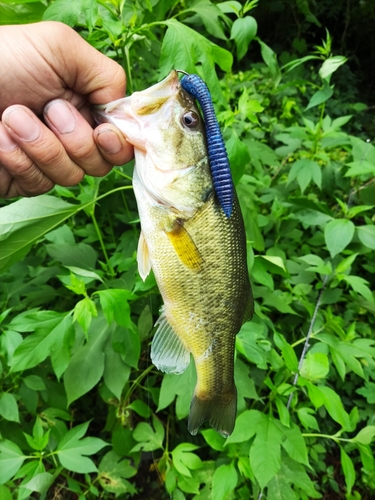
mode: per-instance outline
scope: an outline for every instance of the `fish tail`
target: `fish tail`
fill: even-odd
[[[205,397],[205,398],[200,397],[196,394],[194,394],[191,402],[188,423],[188,430],[192,435],[196,435],[200,427],[204,421],[208,420],[210,425],[221,435],[226,438],[232,433],[235,424],[237,403],[237,392],[234,386],[233,390],[229,393],[209,398]]]

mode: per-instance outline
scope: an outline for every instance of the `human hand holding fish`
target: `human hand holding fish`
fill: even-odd
[[[122,97],[125,93],[125,75],[121,66],[93,48],[72,29],[62,23],[52,22],[42,22],[30,25],[0,26],[0,47],[1,61],[0,86],[0,197],[33,196],[47,192],[56,184],[70,186],[79,183],[85,174],[100,176],[107,174],[113,166],[125,163],[133,157],[133,148],[112,124],[101,125],[93,131],[94,121],[90,112],[90,105]]]
[[[214,112],[207,87],[196,75],[186,75],[180,82],[175,69],[166,79],[148,89],[96,108],[95,114],[99,122],[109,122],[118,127],[135,149],[135,167],[133,177],[133,186],[139,210],[141,229],[137,258],[140,275],[144,280],[152,269],[155,275],[164,303],[152,343],[151,358],[155,366],[166,373],[180,374],[188,367],[192,354],[197,372],[197,382],[190,408],[188,429],[194,436],[206,419],[224,438],[231,434],[235,424],[237,396],[234,380],[234,355],[235,337],[243,322],[252,316],[253,302],[246,261],[246,240],[243,220],[231,176],[224,144]],[[203,122],[193,96],[200,102],[204,117]]]

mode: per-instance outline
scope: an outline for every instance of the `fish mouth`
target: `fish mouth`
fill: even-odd
[[[179,93],[181,89],[179,78],[176,70],[172,70],[168,76],[163,80],[152,86],[142,91],[135,92],[130,96],[116,100],[106,104],[92,106],[91,109],[94,117],[97,123],[112,123],[118,127],[124,134],[127,138],[127,129],[131,130],[132,126],[127,127],[125,122],[134,122],[137,116],[152,114],[158,111],[163,104],[170,99],[175,97]]]

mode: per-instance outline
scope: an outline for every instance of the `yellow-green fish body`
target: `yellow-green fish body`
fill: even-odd
[[[181,373],[189,366],[191,352],[196,365],[197,383],[191,405],[188,426],[190,432],[195,435],[203,421],[208,420],[217,431],[226,436],[232,432],[235,423],[237,395],[234,380],[234,353],[235,337],[243,322],[252,315],[252,298],[246,262],[246,242],[243,222],[238,201],[235,197],[232,215],[228,218],[220,206],[215,195],[207,154],[204,125],[193,100],[180,86],[177,75],[174,70],[164,81],[142,92],[137,92],[130,97],[110,104],[101,116],[115,124],[135,147],[135,163],[133,186],[137,201],[142,229],[137,256],[140,274],[144,278],[153,269],[164,303],[151,348],[151,358],[156,367],[167,373]]]

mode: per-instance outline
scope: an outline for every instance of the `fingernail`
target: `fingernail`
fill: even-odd
[[[17,147],[17,143],[13,141],[13,140],[9,135],[2,124],[0,122],[0,149],[7,151],[11,151]]]
[[[21,139],[25,141],[30,142],[35,140],[40,136],[41,130],[39,125],[35,118],[31,115],[23,108],[16,107],[11,110],[4,113],[2,119],[5,124]]]
[[[76,126],[76,121],[74,116],[71,110],[65,101],[61,100],[55,100],[46,105],[44,109],[44,113],[45,117],[52,126],[61,134],[71,133],[75,130]]]
[[[98,132],[97,139],[99,144],[106,153],[110,155],[117,154],[121,150],[122,146],[120,139],[114,131],[110,129],[105,129]]]

